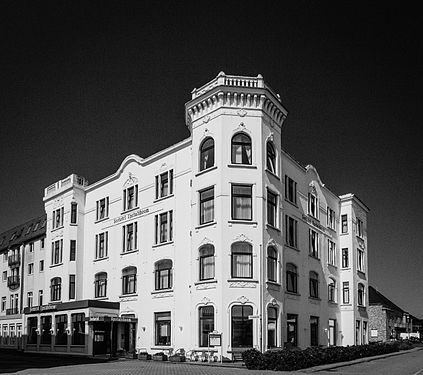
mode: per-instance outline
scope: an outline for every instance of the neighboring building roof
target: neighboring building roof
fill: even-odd
[[[0,251],[7,249],[21,243],[26,242],[43,235],[46,233],[46,214],[33,219],[25,223],[15,227],[0,234]]]
[[[399,307],[386,297],[374,288],[371,286],[369,286],[369,305],[381,305],[386,308],[402,313],[406,312],[404,310]]]

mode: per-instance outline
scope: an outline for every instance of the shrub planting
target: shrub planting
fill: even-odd
[[[312,347],[302,350],[292,350],[288,349],[278,350],[270,350],[264,353],[254,349],[250,349],[242,353],[243,361],[248,369],[270,370],[277,371],[292,371],[315,366],[334,363],[354,360],[360,358],[368,357],[411,349],[414,346],[408,341],[392,342],[342,347],[330,347],[326,348]]]

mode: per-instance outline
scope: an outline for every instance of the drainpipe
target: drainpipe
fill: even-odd
[[[22,313],[23,311],[23,302],[24,284],[24,277],[25,265],[24,260],[25,262],[25,243],[23,243],[21,262],[21,274],[20,293],[20,306],[19,313]]]
[[[264,281],[263,254],[263,247],[261,243],[260,245],[260,276],[261,280],[260,285],[260,307],[259,328],[259,334],[260,352],[263,352],[263,303],[264,285],[265,279]]]

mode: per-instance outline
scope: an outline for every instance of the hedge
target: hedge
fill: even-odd
[[[413,348],[411,343],[405,341],[403,342],[392,342],[353,346],[341,347],[342,346],[325,348],[311,347],[304,350],[291,350],[287,349],[279,350],[270,350],[264,353],[254,349],[250,349],[244,352],[242,356],[245,364],[248,369],[252,369],[282,371],[291,371],[320,365],[346,361],[350,361],[355,359],[396,352]]]

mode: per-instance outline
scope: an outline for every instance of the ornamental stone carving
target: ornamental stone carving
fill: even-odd
[[[229,287],[232,288],[256,288],[256,283],[247,282],[243,281],[236,281],[232,282],[229,282]]]
[[[123,186],[123,188],[134,185],[138,183],[138,179],[130,172],[128,174],[128,178],[125,182]]]

